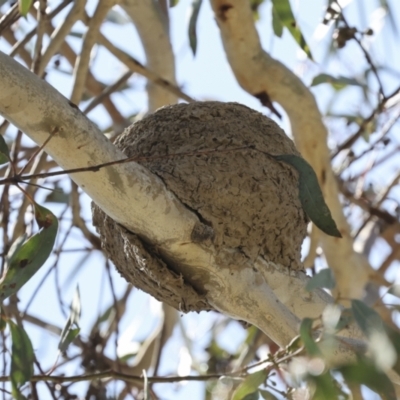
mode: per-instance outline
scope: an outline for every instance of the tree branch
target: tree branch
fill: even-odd
[[[302,81],[280,62],[274,59],[262,49],[253,18],[249,3],[241,0],[211,0],[211,4],[214,11],[227,57],[235,76],[242,88],[259,99],[268,98],[279,103],[285,110],[290,120],[293,134],[297,147],[304,157],[313,167],[319,179],[325,198],[343,238],[334,238],[321,233],[320,240],[328,263],[334,272],[338,290],[340,296],[348,298],[361,298],[366,284],[372,271],[367,259],[353,250],[353,240],[339,200],[339,195],[336,180],[331,167],[329,150],[327,144],[327,131],[324,125],[314,97]]]
[[[130,0],[126,0],[121,3],[121,6],[129,16],[133,22],[137,30],[144,48],[147,60],[147,67],[161,77],[175,85],[176,85],[175,74],[175,61],[169,36],[168,23],[167,15],[163,11],[158,2],[154,1]],[[179,99],[174,93],[167,92],[149,80],[147,87],[148,97],[148,110],[151,112],[163,106],[176,103]]]
[[[299,317],[319,317],[326,304],[333,301],[327,294],[319,290],[309,293],[304,290],[305,274],[300,271],[292,271],[289,276],[287,269],[260,259],[253,265],[247,258],[243,258],[237,250],[229,249],[216,250],[211,243],[197,243],[192,240],[192,231],[202,226],[196,215],[183,206],[175,196],[167,190],[160,180],[139,164],[133,162],[105,167],[96,172],[83,172],[72,175],[76,183],[113,219],[156,247],[164,259],[169,260],[176,268],[177,272],[189,278],[195,276],[200,277],[209,302],[218,310],[234,318],[244,320],[257,326],[282,347],[286,345],[298,332]],[[114,147],[80,111],[52,87],[11,58],[0,52],[0,114],[26,133],[40,146],[53,130],[57,132],[47,144],[45,150],[64,169],[89,166],[125,158],[124,154]],[[345,335],[352,337],[360,335],[350,329]],[[348,358],[348,347],[342,354]]]

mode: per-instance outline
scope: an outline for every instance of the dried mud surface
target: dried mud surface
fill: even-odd
[[[128,128],[117,139],[115,143],[129,157],[150,157],[140,163],[163,180],[167,188],[189,208],[197,214],[202,222],[214,229],[213,245],[217,248],[235,248],[253,261],[259,256],[289,269],[301,269],[300,256],[301,245],[306,233],[307,219],[299,201],[297,173],[289,166],[275,161],[261,152],[266,152],[272,155],[289,154],[299,154],[293,143],[275,122],[261,114],[237,103],[201,102],[189,104],[181,104],[164,107]],[[203,295],[183,293],[182,287],[191,287],[172,271],[171,286],[176,285],[175,295],[168,289],[162,293],[154,293],[154,287],[162,283],[154,272],[157,268],[170,270],[166,264],[143,245],[137,236],[127,231],[123,239],[119,238],[121,232],[116,233],[116,224],[95,206],[94,221],[101,236],[104,248],[124,277],[135,285],[177,308],[178,302],[183,311],[207,309],[207,303]],[[242,146],[254,146],[243,150],[228,150]],[[154,279],[154,285],[142,282]],[[143,256],[146,261],[143,268]]]

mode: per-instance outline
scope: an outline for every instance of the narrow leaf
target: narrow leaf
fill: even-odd
[[[340,318],[338,323],[336,327],[336,330],[339,331],[347,327],[353,322],[354,322],[354,319],[352,311],[350,308],[346,308],[342,310]]]
[[[395,329],[387,325],[385,325],[385,327],[386,333],[394,348],[397,355],[397,359],[393,366],[393,370],[397,372],[397,374],[400,374],[400,333]]]
[[[22,16],[26,17],[30,9],[33,2],[32,0],[19,0],[19,10]]]
[[[79,325],[79,321],[81,312],[81,305],[80,298],[79,287],[77,287],[71,304],[69,317],[62,331],[58,348],[61,353],[64,353],[75,338],[76,338],[80,331]]]
[[[274,33],[277,37],[281,38],[283,33],[283,26],[275,8],[276,7],[272,7],[272,24]]]
[[[264,383],[267,378],[267,373],[265,369],[258,371],[247,376],[243,381],[236,389],[233,394],[232,400],[242,400],[246,396],[255,392],[256,392],[259,386]]]
[[[368,353],[369,357],[374,363],[376,368],[383,371],[390,369],[394,366],[397,367],[398,351],[398,347],[393,341],[394,337],[386,326],[378,313],[363,302],[359,300],[352,300],[351,305],[351,309],[355,320],[363,332],[368,338]]]
[[[366,359],[361,359],[356,365],[347,365],[338,369],[338,370],[343,376],[347,383],[364,385],[380,395],[386,400],[396,400],[395,390],[392,383],[386,374],[378,369]]]
[[[336,77],[334,77],[328,74],[320,74],[315,77],[314,78],[311,84],[311,86],[316,86],[325,83],[331,84],[334,89],[336,90],[340,90],[350,85],[355,86],[364,86],[354,78],[347,78],[342,76]]]
[[[72,342],[73,342],[80,332],[80,328],[76,327],[74,328],[70,326],[69,326],[67,330],[62,334],[58,348],[60,352],[60,353],[64,353]]]
[[[304,318],[301,323],[300,330],[300,336],[303,342],[304,346],[307,351],[308,355],[315,356],[320,355],[320,351],[317,344],[312,336],[312,328],[313,320],[309,318]]]
[[[10,161],[10,156],[8,147],[4,138],[1,134],[0,136],[0,165],[7,163]]]
[[[309,380],[313,382],[315,387],[315,391],[313,396],[313,400],[335,400],[339,399],[340,392],[335,384],[333,379],[329,372],[328,372],[318,376],[312,376]]]
[[[377,312],[368,306],[362,301],[358,300],[351,300],[351,307],[354,318],[356,322],[365,335],[368,337],[373,330],[378,330],[383,331],[384,329],[383,321]]]
[[[329,209],[324,200],[324,198],[318,182],[318,179],[312,167],[301,157],[294,155],[281,155],[277,156],[273,156],[276,160],[284,162],[294,167],[299,172],[299,193],[300,199],[303,209],[314,224],[326,234],[336,237],[342,237],[331,214]]]
[[[47,202],[59,203],[64,204],[68,204],[69,200],[69,194],[64,191],[61,187],[56,186],[53,191],[50,192],[46,197],[44,201]]]
[[[15,399],[23,398],[19,391],[20,387],[30,380],[33,374],[34,353],[31,342],[27,334],[23,328],[16,325],[13,321],[9,320],[8,322],[11,334],[12,343],[11,356],[11,375],[12,393]]]
[[[7,325],[7,322],[8,320],[5,315],[4,315],[2,311],[1,310],[0,319],[0,332],[2,332],[6,329]]]
[[[311,278],[308,282],[306,286],[306,290],[311,291],[314,289],[319,288],[323,288],[332,289],[335,287],[336,283],[331,269],[327,268],[320,271]]]
[[[270,392],[265,390],[261,390],[260,388],[259,392],[261,396],[264,400],[276,400],[279,399]]]
[[[259,400],[259,391],[255,391],[255,392],[249,394],[242,398],[242,400]]]
[[[198,17],[200,9],[202,2],[202,0],[193,0],[191,6],[189,23],[188,32],[190,44],[190,46],[192,50],[194,56],[196,55],[197,45],[197,34],[196,30]]]
[[[298,26],[292,11],[289,0],[272,0],[273,7],[276,12],[277,16],[280,20],[281,24],[287,28],[295,40],[311,60],[313,59],[310,49],[307,43]]]
[[[0,300],[2,301],[18,291],[42,266],[50,255],[54,245],[55,239],[57,234],[58,224],[57,218],[47,209],[35,203],[35,218],[40,228],[39,232],[32,236],[23,244],[18,243],[17,249],[7,256],[6,270],[0,280]]]

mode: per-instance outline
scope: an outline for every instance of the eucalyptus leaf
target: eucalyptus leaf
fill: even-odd
[[[277,37],[281,38],[283,33],[283,26],[275,8],[276,7],[272,7],[272,25],[274,33]]]
[[[267,378],[267,373],[265,369],[258,371],[253,373],[247,376],[243,381],[236,389],[233,394],[232,400],[243,400],[246,396],[251,394],[257,391],[259,386],[264,383]]]
[[[397,359],[394,365],[393,366],[393,370],[397,372],[397,374],[400,374],[400,356],[399,358],[400,352],[400,334],[397,329],[387,325],[385,325],[386,335],[387,333],[388,337],[392,344],[395,350],[397,355]]]
[[[10,329],[12,342],[11,355],[11,372],[10,370],[13,397],[16,399],[20,399],[24,398],[20,392],[20,387],[30,380],[33,374],[34,354],[32,344],[27,334],[23,328],[17,325],[12,321],[8,319],[8,324]]]
[[[351,308],[355,321],[366,336],[369,336],[372,331],[377,330],[384,331],[384,325],[382,320],[379,314],[374,310],[368,306],[361,300],[351,300]]]
[[[336,284],[332,270],[328,268],[327,268],[320,271],[311,278],[308,282],[306,286],[306,290],[311,291],[314,289],[319,288],[323,288],[332,289],[334,288]]]
[[[334,77],[328,74],[323,74],[316,75],[314,78],[311,84],[311,86],[316,86],[325,83],[331,84],[332,87],[336,90],[340,90],[350,85],[353,86],[365,86],[353,78],[348,78],[341,76],[338,77]]]
[[[284,162],[295,168],[299,174],[299,193],[300,199],[303,209],[313,223],[321,230],[328,235],[336,237],[342,237],[331,214],[329,209],[324,200],[324,198],[318,182],[318,179],[312,167],[302,157],[287,154],[289,155],[283,155],[273,156],[276,160]]]
[[[26,17],[32,5],[33,1],[31,0],[19,0],[18,2],[20,14],[25,17]]]
[[[243,396],[242,400],[259,400],[259,391],[255,391],[255,392],[248,394],[244,397]]]
[[[285,26],[289,31],[292,36],[306,54],[312,61],[313,58],[309,47],[297,23],[293,14],[289,0],[272,0],[273,7],[277,17],[279,18],[281,25]]]
[[[4,138],[1,134],[0,136],[0,165],[7,163],[10,161],[10,156],[8,147]]]
[[[202,0],[193,0],[191,6],[190,14],[188,31],[190,46],[194,55],[196,55],[197,45],[197,22],[202,2]]]
[[[264,400],[278,400],[278,398],[270,392],[265,390],[261,390],[260,388],[259,392],[261,396]]]
[[[326,373],[316,376],[310,377],[309,381],[312,381],[315,388],[315,391],[313,395],[313,400],[335,400],[339,399],[340,392],[335,384],[334,380],[328,371]]]
[[[0,279],[0,300],[2,301],[18,291],[25,283],[29,281],[32,277],[42,266],[48,258],[52,251],[56,238],[58,227],[58,222],[56,217],[47,209],[35,203],[35,219],[40,228],[39,232],[32,236],[21,245],[20,239],[16,246],[13,246],[13,253],[8,255],[6,265],[5,271]]]
[[[389,400],[396,400],[397,397],[392,383],[386,374],[378,369],[366,359],[362,357],[357,364],[344,366],[338,369],[338,370],[342,375],[347,383],[351,386],[353,384],[365,385],[372,390],[382,396],[382,399]]]
[[[316,356],[321,354],[320,349],[319,349],[317,344],[312,336],[312,330],[313,320],[309,318],[304,318],[301,323],[300,330],[300,336],[303,342],[304,346],[307,351],[308,354],[312,356]]]
[[[81,305],[80,298],[79,287],[77,287],[71,304],[69,317],[62,331],[58,348],[61,353],[64,353],[75,338],[76,338],[80,331],[79,323],[81,312]]]

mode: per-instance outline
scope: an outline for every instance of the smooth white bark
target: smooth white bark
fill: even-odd
[[[176,85],[175,76],[175,60],[169,36],[168,19],[168,15],[164,13],[160,5],[157,1],[130,0],[123,0],[121,6],[132,20],[139,34],[147,59],[147,67],[154,72],[171,83]],[[148,103],[148,111],[152,112],[165,105],[173,104],[178,101],[178,97],[150,81],[147,83]]]
[[[84,172],[71,175],[72,179],[112,218],[149,241],[156,246],[161,254],[173,261],[182,274],[206,276],[205,286],[208,291],[207,298],[219,310],[235,318],[247,321],[257,326],[281,346],[286,345],[298,332],[299,316],[318,317],[331,299],[320,291],[310,294],[304,291],[304,273],[295,273],[289,277],[288,272],[273,264],[268,265],[260,259],[255,267],[232,250],[226,249],[217,253],[212,246],[202,246],[191,241],[192,230],[199,222],[196,216],[182,205],[164,186],[160,180],[140,165],[132,162],[102,169],[97,172]],[[112,145],[87,118],[52,87],[11,58],[0,52],[0,114],[41,145],[55,128],[59,130],[44,148],[63,169],[97,165],[108,161],[123,159],[123,154]],[[355,336],[350,331],[347,336]]]

